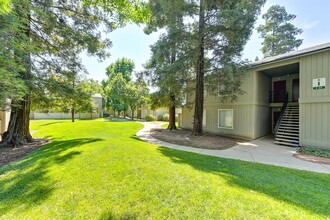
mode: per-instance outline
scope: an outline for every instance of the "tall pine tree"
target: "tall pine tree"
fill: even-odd
[[[290,22],[296,18],[296,16],[292,14],[288,14],[283,6],[277,5],[272,5],[265,14],[262,15],[262,18],[265,19],[265,24],[258,27],[257,30],[261,35],[264,40],[262,44],[263,46],[261,50],[265,57],[274,56],[280,54],[286,53],[294,50],[298,48],[302,43],[303,39],[298,39],[295,37],[303,32],[303,31],[292,24]]]
[[[146,34],[159,29],[165,29],[166,33],[162,34],[157,42],[151,47],[152,57],[146,65],[146,74],[149,78],[150,83],[159,89],[154,95],[154,98],[157,93],[158,102],[153,102],[154,107],[169,107],[169,123],[168,128],[169,130],[176,129],[175,120],[175,108],[180,105],[183,88],[189,73],[190,67],[188,64],[190,59],[186,57],[187,46],[189,43],[187,31],[185,30],[184,17],[190,9],[188,8],[192,6],[181,0],[178,1],[170,0],[168,1],[150,1],[151,9],[151,16],[148,25],[145,29]]]

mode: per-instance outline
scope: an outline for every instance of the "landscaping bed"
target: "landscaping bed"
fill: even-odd
[[[159,128],[155,129],[152,129],[150,133],[154,138],[167,142],[175,144],[205,149],[222,150],[230,148],[237,145],[237,142],[242,142],[242,140],[233,138],[216,135],[209,134],[205,134],[201,136],[192,136],[191,131],[183,130],[170,130]]]
[[[49,140],[43,139],[39,138],[41,139],[35,139],[35,141],[31,143],[19,147],[15,147],[1,148],[0,151],[0,167],[4,165],[17,160],[23,157],[28,154],[37,149],[45,144],[49,143]]]

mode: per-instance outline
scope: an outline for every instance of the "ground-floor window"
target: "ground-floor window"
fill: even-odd
[[[218,109],[218,127],[220,128],[233,129],[233,109]]]
[[[201,125],[206,126],[206,109],[203,109],[203,124]]]

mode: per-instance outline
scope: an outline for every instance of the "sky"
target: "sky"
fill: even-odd
[[[156,33],[148,35],[144,34],[143,30],[143,26],[138,26],[134,24],[130,24],[125,27],[114,31],[107,36],[111,40],[113,45],[110,49],[111,56],[102,62],[98,62],[96,58],[85,56],[87,55],[82,55],[82,61],[89,73],[88,78],[92,78],[99,81],[106,78],[105,71],[106,67],[118,59],[124,57],[131,59],[135,62],[135,71],[139,71],[143,70],[143,65],[150,57],[150,46],[156,42],[160,34]],[[288,13],[296,15],[296,19],[292,23],[297,27],[303,29],[303,33],[296,37],[304,40],[299,49],[305,48],[328,42],[330,41],[330,15],[329,11],[330,7],[330,1],[326,0],[268,0],[262,9],[259,17],[254,27],[264,23],[261,15],[265,13],[269,7],[275,4],[278,4],[285,7]],[[257,32],[254,30],[244,49],[243,54],[244,59],[254,60],[256,56],[262,59],[261,44],[262,40]]]

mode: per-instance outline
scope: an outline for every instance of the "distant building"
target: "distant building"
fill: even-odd
[[[31,112],[30,117],[32,119],[67,119],[71,118],[71,113],[58,112],[52,111],[54,110],[50,110],[46,112],[44,111],[37,111]],[[102,104],[102,95],[100,94],[95,94],[92,96],[93,100],[93,101],[96,107],[96,109],[94,113],[79,112],[75,114],[75,118],[99,118],[103,117]]]

